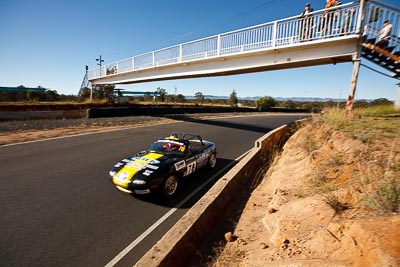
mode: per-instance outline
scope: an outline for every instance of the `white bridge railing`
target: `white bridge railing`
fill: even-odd
[[[295,16],[234,31],[229,32],[169,47],[129,58],[101,66],[88,71],[88,80],[162,66],[224,56],[278,48],[281,47],[298,45],[305,42],[314,42],[327,39],[363,33],[364,29],[360,29],[361,20],[359,3],[348,3],[329,9],[316,11],[304,16]],[[384,19],[389,18],[396,23],[395,30],[398,31],[399,17],[399,10],[395,11],[379,2],[367,2],[365,21],[381,26]],[[373,36],[378,34],[378,27],[366,27],[366,33]]]
[[[385,20],[389,20],[393,27],[390,41],[389,45],[399,47],[400,45],[400,8],[393,6],[377,1],[370,1],[366,7],[365,26],[363,34],[367,36],[367,38],[376,38],[379,36],[379,32],[382,28]]]

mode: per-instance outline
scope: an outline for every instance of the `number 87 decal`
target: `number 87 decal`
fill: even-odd
[[[184,172],[184,176],[186,176],[194,172],[196,168],[196,161],[193,162],[188,164],[187,163],[187,168],[185,174]]]

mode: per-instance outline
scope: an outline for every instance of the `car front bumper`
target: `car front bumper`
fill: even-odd
[[[139,189],[141,190],[137,189],[135,190],[131,189],[127,189],[117,185],[116,188],[123,192],[131,194],[147,194],[151,193],[151,190],[149,189]]]
[[[138,185],[130,183],[128,184],[119,184],[112,181],[116,187],[118,189],[123,192],[131,194],[137,194],[139,195],[148,194],[154,191],[158,188],[160,184],[156,183],[154,183],[150,185]]]

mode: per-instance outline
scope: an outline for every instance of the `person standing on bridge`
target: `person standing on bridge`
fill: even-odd
[[[310,3],[306,3],[304,11],[300,14],[300,26],[299,24],[300,30],[300,41],[308,41],[312,40],[312,36],[313,34],[312,30],[313,26],[313,18],[309,13],[313,12],[313,8],[312,10]]]
[[[390,24],[389,20],[385,20],[383,25],[385,26],[380,30],[378,39],[376,44],[375,45],[383,49],[386,49],[388,46],[390,40],[393,27],[392,24]]]
[[[321,23],[320,27],[321,33],[321,37],[325,37],[330,35],[333,33],[333,29],[334,23],[337,19],[339,10],[337,9],[333,10],[325,10],[322,15]],[[325,9],[332,8],[342,4],[341,1],[337,0],[326,0],[326,2]]]
[[[354,18],[355,10],[355,8],[350,8],[345,10],[344,10],[341,23],[341,30],[340,34],[342,35],[346,35],[350,33],[352,30],[352,26]]]

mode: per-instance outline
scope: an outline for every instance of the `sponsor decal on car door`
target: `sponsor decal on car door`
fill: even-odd
[[[187,176],[194,172],[195,172],[197,165],[197,163],[195,157],[191,158],[186,161],[186,170],[183,175],[183,176]]]
[[[207,153],[200,153],[196,155],[197,167],[197,168],[201,168],[205,166],[206,166],[209,157]]]

